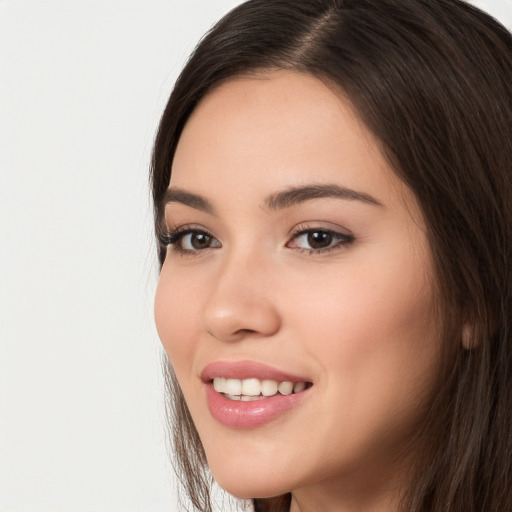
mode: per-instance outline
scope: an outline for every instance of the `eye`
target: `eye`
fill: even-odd
[[[193,231],[188,233],[183,234],[175,243],[179,243],[179,245],[182,250],[191,251],[206,249],[213,246],[217,246],[218,242],[212,236],[205,232],[197,231]]]
[[[163,245],[170,246],[172,250],[178,253],[186,254],[197,253],[212,248],[221,247],[220,242],[212,235],[206,231],[198,229],[186,228],[178,228],[162,240]]]
[[[332,231],[334,230],[321,229],[315,228],[317,229],[304,229],[296,233],[287,245],[288,247],[307,250],[313,253],[325,252],[350,243],[354,240],[354,236]]]

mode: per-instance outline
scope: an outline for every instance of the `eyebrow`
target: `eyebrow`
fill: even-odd
[[[317,184],[313,185],[293,187],[283,191],[270,195],[265,201],[265,206],[270,210],[276,210],[290,207],[310,200],[322,198],[334,198],[360,201],[367,204],[384,208],[383,204],[371,195],[334,184]]]
[[[173,187],[169,187],[166,191],[163,200],[164,209],[166,205],[173,202],[183,204],[192,208],[211,214],[215,214],[215,210],[211,202],[201,195],[189,192],[179,188]]]
[[[369,205],[385,208],[379,200],[368,194],[334,184],[313,184],[315,185],[300,186],[292,187],[283,191],[270,195],[265,199],[264,204],[265,208],[271,211],[283,209],[311,200],[323,198],[334,198],[359,201]],[[170,203],[179,203],[204,212],[215,215],[215,209],[213,205],[209,200],[202,196],[176,187],[169,187],[166,191],[163,201],[163,207]]]

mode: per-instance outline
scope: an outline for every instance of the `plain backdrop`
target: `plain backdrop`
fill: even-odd
[[[156,255],[153,247],[151,208],[147,178],[151,147],[158,121],[177,74],[202,34],[223,14],[241,1],[231,0],[0,0],[0,512],[156,512],[177,510],[176,485],[166,452],[160,346],[153,322],[152,302],[157,279]],[[512,0],[474,1],[512,27]]]

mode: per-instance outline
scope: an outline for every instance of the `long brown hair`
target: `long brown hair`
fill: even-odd
[[[439,389],[421,433],[426,447],[401,509],[408,512],[494,512],[512,510],[512,291],[512,36],[498,21],[460,0],[250,0],[227,14],[201,41],[178,79],[161,120],[154,148],[151,174],[157,234],[161,228],[161,201],[169,183],[174,153],[184,125],[197,104],[211,89],[230,78],[262,70],[291,69],[313,75],[339,89],[351,102],[368,129],[374,133],[397,175],[414,193],[423,211],[435,265],[441,327],[446,343],[446,366],[440,374]],[[170,365],[167,364],[168,402],[177,470],[196,509],[210,512],[210,479],[203,448]],[[288,511],[290,495],[253,501],[258,511]],[[460,337],[464,325],[470,340],[464,348]],[[161,264],[165,258],[165,247],[158,248]]]

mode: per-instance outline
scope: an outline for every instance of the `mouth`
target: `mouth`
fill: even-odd
[[[309,394],[314,382],[309,379],[284,372],[263,364],[250,361],[234,362],[224,362],[220,361],[207,365],[200,376],[205,386],[207,404],[213,418],[225,426],[233,428],[255,428],[275,420],[286,412],[297,408]]]
[[[295,382],[289,381],[280,381],[269,379],[265,379],[261,380],[257,378],[238,379],[222,377],[215,377],[211,381],[216,392],[221,393],[226,399],[237,401],[256,401],[275,396],[286,396],[299,393],[312,386],[312,382],[302,381]]]

